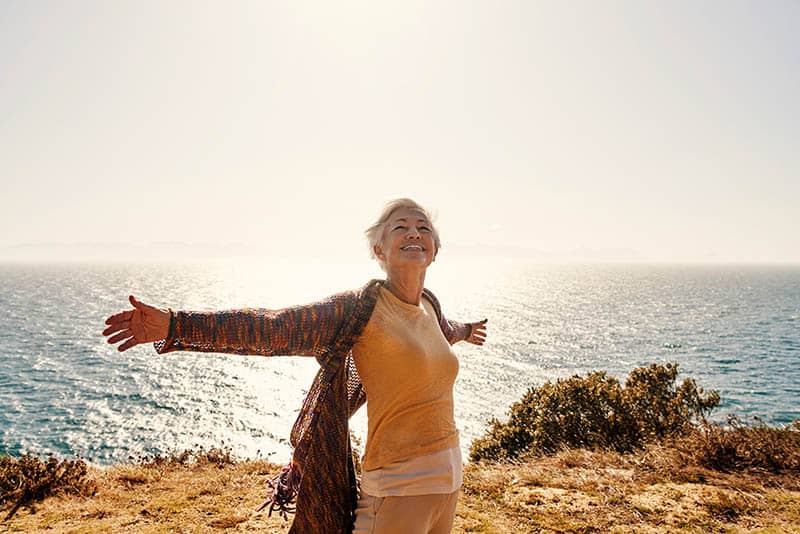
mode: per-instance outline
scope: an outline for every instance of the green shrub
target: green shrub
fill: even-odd
[[[472,442],[469,459],[476,461],[484,459],[494,461],[516,458],[523,454],[551,454],[565,447],[602,448],[625,452],[642,446],[645,442],[665,436],[678,435],[690,428],[693,419],[701,419],[719,404],[719,395],[715,392],[705,393],[688,378],[677,388],[675,384],[678,372],[678,364],[654,365],[635,369],[630,374],[624,387],[614,378],[603,372],[590,373],[585,377],[576,376],[529,389],[520,401],[513,404],[510,410],[508,422],[503,423],[493,418],[485,435]]]
[[[697,388],[693,379],[687,379],[676,389],[675,384],[678,373],[678,364],[665,364],[633,369],[626,382],[625,389],[626,404],[632,418],[637,423],[641,438],[647,441],[666,436],[680,435],[690,428],[693,419],[702,419],[712,411],[720,402],[720,398],[716,390],[705,394],[702,388]]]

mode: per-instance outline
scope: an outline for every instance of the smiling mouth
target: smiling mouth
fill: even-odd
[[[424,248],[418,245],[407,245],[402,247],[401,246],[401,250],[408,251],[420,251],[420,252],[425,250]]]

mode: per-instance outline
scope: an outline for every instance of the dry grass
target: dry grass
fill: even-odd
[[[653,447],[636,454],[623,455],[606,451],[566,450],[547,458],[534,458],[518,464],[469,465],[465,471],[465,481],[457,524],[461,532],[731,532],[800,532],[800,477],[798,473],[777,475],[772,474],[764,480],[759,470],[728,473],[687,466],[674,470],[675,449]]]
[[[48,499],[34,509],[21,509],[14,518],[0,525],[10,532],[34,532],[38,531],[84,533],[109,532],[211,532],[225,529],[270,532],[287,532],[286,523],[278,517],[267,518],[267,514],[253,514],[253,510],[262,502],[266,494],[266,480],[274,474],[276,467],[263,461],[245,461],[228,464],[217,464],[209,462],[149,464],[120,466],[107,469],[91,469],[90,473],[97,485],[97,493],[92,497],[64,496]]]
[[[800,433],[791,426],[786,428],[769,427],[757,418],[757,424],[753,426],[746,425],[737,418],[731,416],[726,427],[716,424],[705,423],[685,434],[676,444],[689,458],[691,463],[718,470],[729,471],[736,471],[744,469],[756,469],[771,473],[793,472],[800,473]]]
[[[796,473],[767,473],[759,469],[728,473],[691,465],[682,451],[665,446],[654,446],[638,453],[623,455],[609,451],[565,450],[547,458],[532,458],[513,464],[468,464],[453,532],[507,533],[512,532],[561,533],[626,532],[742,532],[783,533],[800,532],[800,476]],[[93,496],[65,494],[49,497],[33,509],[24,507],[11,519],[0,524],[0,531],[92,533],[99,532],[213,532],[230,531],[287,533],[289,524],[276,516],[253,512],[266,496],[265,483],[280,467],[262,461],[164,461],[89,470],[88,476],[98,489]]]

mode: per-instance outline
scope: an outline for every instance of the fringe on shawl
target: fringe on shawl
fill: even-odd
[[[288,519],[288,514],[296,512],[296,498],[301,476],[297,467],[291,462],[283,467],[280,473],[266,483],[271,488],[271,494],[255,512],[259,512],[269,505],[269,517],[276,508],[283,519]]]

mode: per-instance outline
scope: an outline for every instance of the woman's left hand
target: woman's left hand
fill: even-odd
[[[468,337],[464,340],[472,344],[480,346],[484,344],[486,337],[486,324],[488,321],[488,319],[484,319],[484,320],[467,324],[470,330]]]

